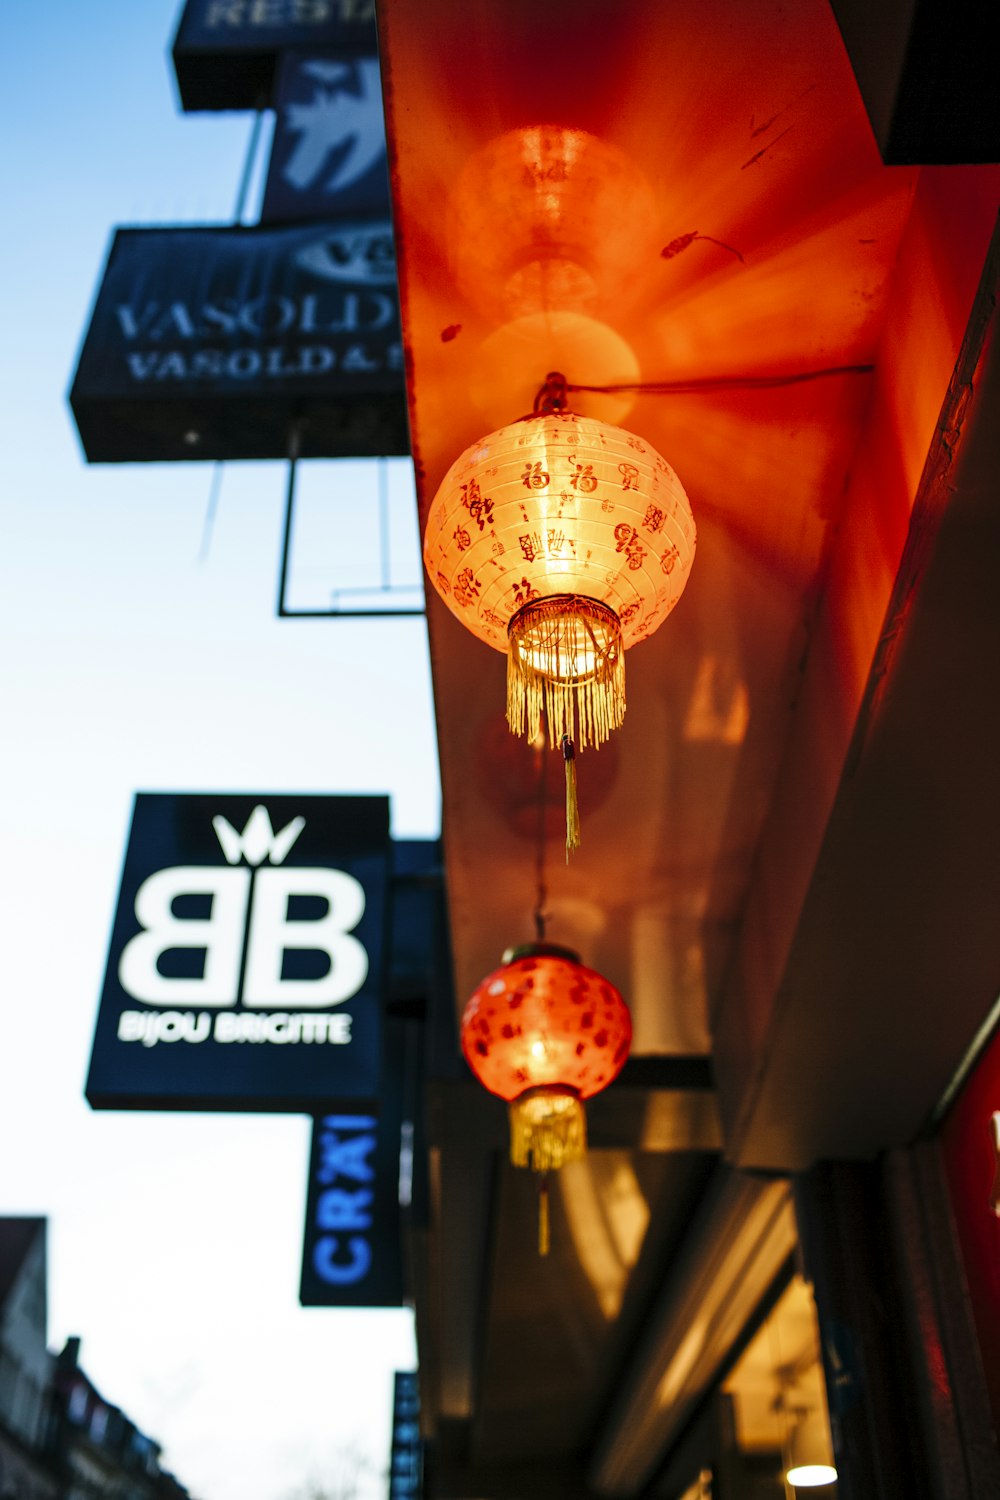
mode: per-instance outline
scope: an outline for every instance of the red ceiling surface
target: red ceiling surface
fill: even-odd
[[[903,551],[910,515],[983,264],[998,197],[995,170],[883,167],[837,26],[825,0],[733,5],[730,0],[529,3],[525,0],[395,0],[379,14],[414,452],[422,516],[452,459],[477,437],[526,413],[550,368],[578,386],[655,383],[666,390],[574,396],[576,409],[614,421],[651,441],[680,475],[698,523],[698,549],[685,597],[653,638],[629,652],[626,726],[609,747],[579,756],[584,846],[565,867],[554,812],[547,855],[549,937],[571,945],[622,989],[633,1010],[638,1054],[715,1052],[734,1149],[753,1112],[799,916],[821,846]],[[505,739],[503,657],[471,638],[432,596],[429,623],[440,741],[452,932],[460,1003],[508,944],[533,935],[537,763],[532,752]],[[552,759],[548,795],[558,797],[560,768]],[[771,1131],[764,1153],[789,1151]]]
[[[927,1121],[994,999],[1000,960],[1000,781],[995,772],[1000,621],[995,592],[998,373],[989,338],[1000,252],[991,242],[1000,194],[996,167],[884,167],[827,0],[550,0],[389,0],[379,15],[413,445],[422,517],[452,460],[479,437],[526,414],[550,369],[577,386],[655,385],[656,390],[573,393],[574,407],[640,434],[678,471],[698,525],[698,549],[684,596],[654,635],[628,652],[626,724],[604,748],[578,756],[583,847],[563,862],[560,761],[510,739],[504,724],[504,656],[473,638],[432,594],[428,620],[440,743],[448,891],[459,1008],[508,945],[533,937],[541,790],[548,939],[571,946],[621,990],[633,1012],[635,1066],[588,1106],[592,1153],[558,1175],[550,1261],[533,1255],[533,1189],[525,1174],[496,1168],[503,1131],[458,1081],[429,1089],[432,1205],[417,1319],[442,1495],[639,1493],[715,1377],[720,1360],[795,1245],[786,1185],[733,1172],[704,1185],[718,1149],[731,1164],[786,1172],[907,1142]],[[711,1058],[716,1094],[675,1083],[695,1057]],[[447,1422],[463,1432],[447,1470]]]

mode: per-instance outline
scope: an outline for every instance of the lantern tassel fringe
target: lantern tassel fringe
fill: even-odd
[[[508,628],[507,719],[512,732],[534,740],[538,735],[543,711],[547,721],[550,747],[555,748],[566,736],[581,748],[601,745],[623,723],[625,710],[625,666],[620,624],[613,611],[595,601],[575,596],[555,596],[528,604],[512,618]]]
[[[586,1150],[586,1123],[583,1103],[573,1094],[562,1090],[540,1088],[530,1090],[509,1104],[510,1138],[510,1159],[514,1166],[530,1166],[535,1172],[544,1173],[558,1169],[567,1162],[584,1157]]]

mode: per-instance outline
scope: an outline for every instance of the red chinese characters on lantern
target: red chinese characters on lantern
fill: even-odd
[[[648,633],[653,615],[662,621],[680,597],[688,577],[696,544],[694,521],[680,481],[666,462],[632,434],[575,413],[539,415],[501,428],[471,445],[451,466],[430,507],[424,539],[425,563],[447,605],[473,633],[496,649],[508,653],[510,616],[528,600],[558,595],[590,597],[622,617],[629,611],[622,642],[625,648]],[[476,593],[462,580],[465,568],[471,567],[481,589]],[[661,561],[666,554],[672,559],[668,569]]]

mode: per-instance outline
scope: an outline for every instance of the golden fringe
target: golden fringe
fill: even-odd
[[[510,622],[507,683],[507,719],[512,732],[533,739],[538,736],[543,709],[547,723],[550,746],[555,748],[566,734],[581,749],[602,744],[623,722],[626,704],[624,651],[618,621],[612,610],[583,598],[563,596],[534,603],[515,615]]]
[[[530,1166],[535,1172],[546,1172],[558,1169],[567,1162],[582,1157],[586,1150],[586,1124],[584,1108],[580,1100],[570,1093],[541,1088],[531,1090],[509,1105],[511,1148],[510,1160],[516,1166]]]

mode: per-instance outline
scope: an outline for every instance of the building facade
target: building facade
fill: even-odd
[[[160,1465],[160,1445],[139,1430],[120,1408],[105,1400],[79,1364],[80,1338],[70,1338],[57,1358],[47,1348],[47,1224],[44,1218],[1,1218],[0,1223],[0,1497],[4,1500],[188,1500],[188,1491]]]
[[[1000,874],[993,682],[1000,659],[996,309],[1000,148],[976,16],[920,1],[886,13],[825,0],[523,5],[396,0],[379,17],[411,427],[422,521],[458,455],[487,455],[429,590],[428,621],[441,752],[446,864],[457,1005],[438,1017],[428,1048],[427,1191],[411,1225],[429,1494],[445,1497],[780,1497],[799,1449],[813,1448],[834,1465],[845,1497],[983,1496],[1000,1491],[988,1308],[996,1300],[995,1084],[967,1093],[996,1019]],[[612,524],[628,476],[598,481],[599,452],[556,471],[526,450],[521,526],[501,536],[492,435],[544,407],[556,371],[573,411],[619,427],[677,471],[697,523],[697,550],[684,598],[626,657],[629,707],[621,733],[577,758],[583,845],[563,862],[561,760],[506,736],[502,657],[483,642],[526,605],[529,563],[572,572],[571,526],[585,478]],[[507,1164],[503,1107],[476,1088],[458,1058],[457,1023],[467,996],[533,925],[614,982],[633,1009],[633,1054],[616,1084],[589,1105],[590,1154],[552,1177],[550,1254],[536,1251],[537,1192],[529,1173]],[[620,535],[593,574],[597,601],[667,555],[652,512]],[[507,547],[523,565],[506,594]]]

